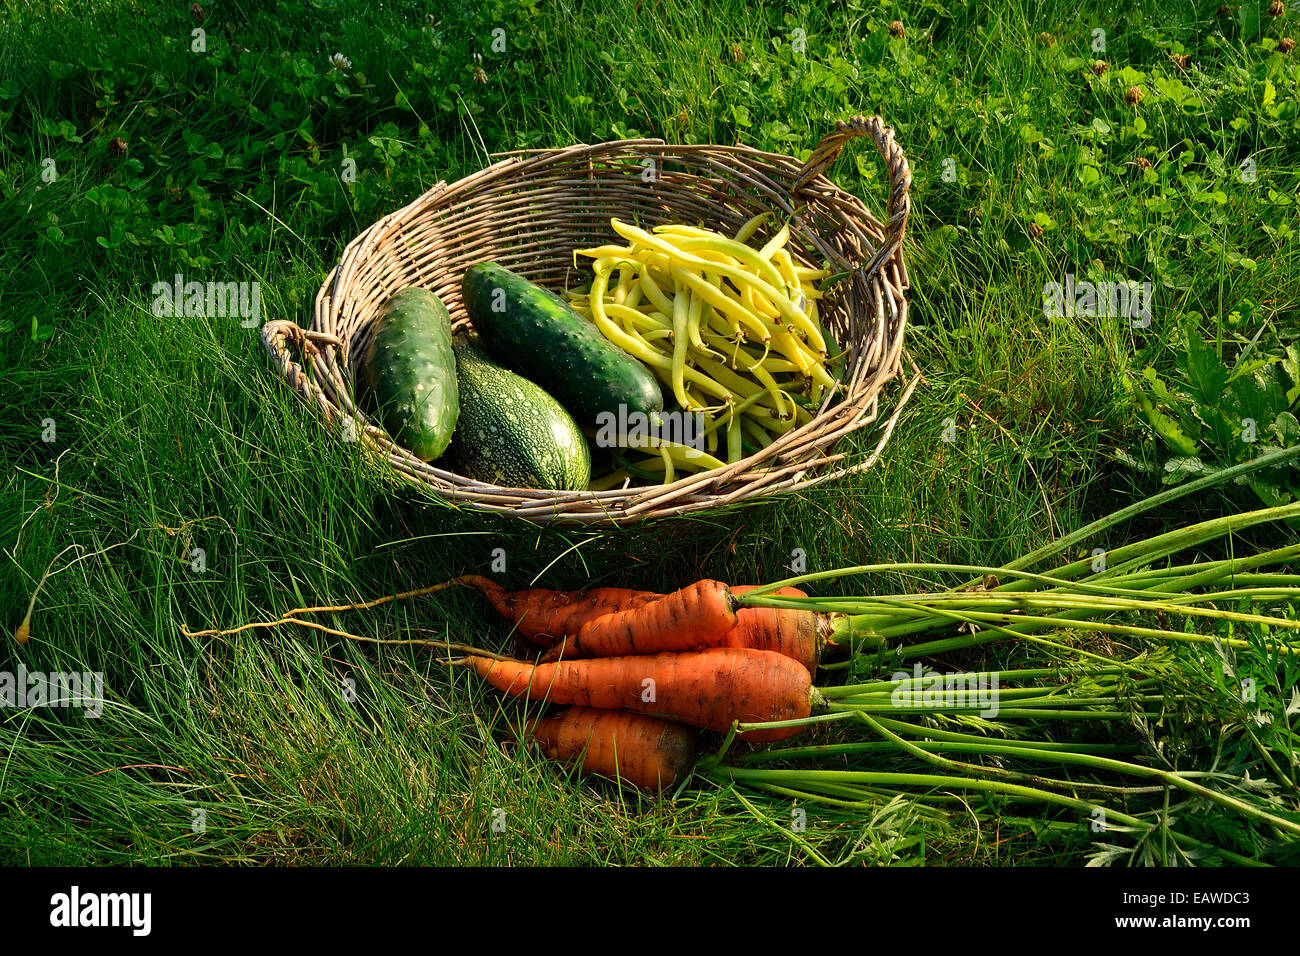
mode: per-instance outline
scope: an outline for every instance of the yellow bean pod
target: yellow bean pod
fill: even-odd
[[[608,475],[592,480],[587,487],[589,491],[599,491],[610,490],[620,487],[631,479],[631,474],[625,469],[616,469]]]
[[[739,461],[744,457],[742,443],[742,430],[739,417],[733,410],[727,417],[727,458],[729,465]]]
[[[741,429],[761,448],[765,448],[772,444],[774,438],[760,424],[751,418],[745,416],[741,421]]]
[[[728,257],[733,261],[729,263],[719,258],[712,258],[714,262],[738,270],[747,265],[753,268],[757,275],[775,287],[779,287],[782,282],[780,274],[769,259],[747,246],[719,236],[720,237],[688,237],[677,240],[673,245],[681,252],[699,255],[705,251]],[[784,231],[788,238],[788,227]]]
[[[758,341],[763,341],[770,337],[771,332],[767,324],[757,315],[738,301],[729,297],[697,273],[678,267],[674,267],[673,278],[688,287],[717,310],[733,318],[742,326],[749,329]]]
[[[762,224],[772,217],[773,213],[770,211],[766,211],[755,216],[745,222],[737,231],[733,237],[735,241],[743,243],[748,241],[757,231]]]
[[[689,411],[692,407],[690,401],[685,392],[685,380],[686,354],[688,342],[687,323],[689,308],[689,292],[679,286],[674,297],[673,308],[673,323],[672,334],[673,348],[671,369],[673,394],[681,406]]]
[[[648,437],[644,442],[633,444],[629,443],[626,447],[638,449],[652,449],[665,452],[674,466],[697,472],[725,466],[725,463],[699,449],[678,443],[665,441]]]
[[[671,315],[673,310],[672,301],[665,295],[660,286],[653,277],[650,269],[646,268],[639,276],[639,285],[646,297],[654,306],[658,310],[666,315]]]
[[[764,245],[758,253],[760,259],[770,262],[777,251],[784,251],[783,248],[790,237],[789,223],[783,225],[776,235]]]

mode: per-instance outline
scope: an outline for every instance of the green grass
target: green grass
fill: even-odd
[[[58,708],[0,712],[0,864],[208,862],[614,864],[808,863],[807,844],[837,863],[1081,863],[1090,835],[1076,820],[1041,836],[1021,821],[1038,809],[1007,806],[998,834],[894,807],[873,816],[808,807],[807,830],[792,839],[789,801],[723,789],[697,780],[673,800],[656,802],[568,776],[501,742],[502,702],[424,650],[365,647],[300,630],[188,639],[181,630],[237,626],[302,604],[370,598],[489,568],[500,547],[510,585],[677,587],[704,575],[742,583],[785,577],[798,547],[812,570],[890,560],[999,564],[1159,487],[1160,451],[1123,387],[1124,374],[1149,364],[1170,371],[1181,332],[1190,328],[1221,348],[1237,334],[1283,334],[1300,298],[1298,58],[1276,49],[1296,18],[1272,19],[1255,3],[1220,21],[1213,5],[1028,3],[772,4],[666,1],[436,3],[432,28],[421,5],[389,3],[361,14],[321,0],[307,4],[211,3],[205,54],[190,53],[190,14],[143,3],[10,4],[0,24],[0,415],[0,633],[16,629],[40,577],[64,548],[110,549],[50,578],[39,594],[27,646],[0,638],[0,669],[103,671],[108,705],[97,721]],[[835,120],[878,111],[896,130],[914,171],[909,350],[926,375],[878,468],[780,504],[605,533],[528,527],[418,499],[329,435],[268,367],[257,333],[233,320],[153,317],[149,287],[169,277],[261,282],[267,316],[307,323],[314,294],[350,237],[440,180],[453,181],[487,164],[487,153],[648,134],[682,142],[743,143],[805,157]],[[367,637],[414,636],[502,646],[506,632],[475,597],[456,592],[331,621]],[[1155,282],[1153,328],[1135,331],[1123,319],[1046,318],[1041,287],[1069,273]],[[848,147],[830,175],[877,210],[884,204],[884,168],[862,140]],[[1252,502],[1236,487],[1133,522],[1131,536]],[[1284,700],[1297,675],[1258,668]],[[1014,664],[1021,650],[991,647],[982,666]],[[1251,329],[1228,329],[1228,313],[1249,300]],[[895,576],[866,586],[895,591],[924,583]],[[344,153],[357,160],[357,182],[340,178]],[[1094,27],[1107,30],[1106,53],[1089,50]],[[1253,183],[1235,174],[1247,156],[1258,164]],[[338,51],[353,65],[331,75],[327,57]],[[1123,101],[1134,84],[1147,94],[1136,108]]]

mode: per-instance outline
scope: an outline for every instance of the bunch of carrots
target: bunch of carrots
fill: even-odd
[[[705,579],[670,594],[615,588],[568,591],[537,589],[511,592],[482,575],[466,575],[452,582],[476,587],[519,634],[540,647],[540,659],[535,663],[469,649],[451,663],[468,668],[509,696],[572,706],[564,715],[534,721],[525,728],[551,758],[578,764],[584,772],[597,773],[658,792],[681,781],[694,763],[694,735],[687,727],[725,732],[738,723],[771,723],[806,718],[823,700],[811,682],[821,648],[833,628],[811,611],[740,606],[747,589]],[[747,730],[745,739],[770,742],[798,734],[799,725]],[[781,596],[805,597],[804,592],[791,588],[780,591]]]

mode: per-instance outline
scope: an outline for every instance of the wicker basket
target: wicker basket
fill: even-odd
[[[560,521],[610,525],[710,509],[803,489],[867,468],[876,461],[920,375],[901,380],[908,277],[900,247],[909,211],[910,172],[905,157],[881,118],[854,117],[824,138],[806,162],[741,146],[677,145],[646,139],[519,152],[449,186],[442,182],[407,206],[376,222],[351,242],[317,294],[311,329],[286,321],[268,322],[262,339],[281,374],[344,439],[360,441],[386,457],[396,471],[439,498],[539,522]],[[415,457],[391,441],[353,402],[352,371],[368,344],[373,322],[389,295],[413,283],[435,292],[449,308],[455,328],[468,325],[459,290],[464,270],[480,261],[493,260],[555,290],[578,280],[571,250],[612,240],[611,216],[649,226],[670,222],[698,223],[727,232],[765,209],[792,217],[789,250],[808,265],[828,260],[837,272],[851,273],[822,303],[822,319],[848,353],[846,368],[847,392],[828,397],[813,421],[778,438],[761,452],[723,468],[684,476],[671,484],[591,492],[561,492],[497,487],[462,477]],[[869,136],[882,152],[889,179],[889,205],[883,225],[856,199],[822,175],[849,139]],[[854,463],[832,448],[846,434],[878,421],[883,389],[893,380],[892,405],[872,452]]]

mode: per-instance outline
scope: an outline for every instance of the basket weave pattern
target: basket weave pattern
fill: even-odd
[[[741,146],[675,145],[648,139],[519,152],[453,184],[440,183],[407,206],[379,220],[350,243],[316,296],[314,320],[309,330],[284,320],[266,323],[261,336],[276,368],[325,421],[384,456],[396,471],[435,495],[473,507],[535,520],[614,524],[710,509],[764,496],[805,489],[871,466],[878,459],[919,376],[901,382],[908,276],[900,247],[909,211],[910,172],[905,157],[881,118],[854,117],[826,136],[806,162]],[[387,298],[406,285],[420,285],[442,298],[457,329],[470,325],[461,301],[460,280],[469,265],[492,260],[557,292],[584,278],[573,262],[573,249],[618,240],[608,223],[612,216],[644,227],[680,221],[731,233],[749,218],[769,210],[792,221],[788,248],[797,261],[850,274],[820,303],[821,318],[847,353],[845,392],[827,398],[812,422],[776,438],[767,449],[726,467],[685,476],[669,485],[633,486],[600,492],[509,489],[477,482],[422,461],[394,443],[353,401],[352,374],[371,339],[374,322]],[[883,223],[823,174],[848,140],[861,136],[872,138],[883,156],[889,183],[888,210]],[[833,448],[840,438],[879,419],[883,388],[896,378],[892,407],[872,453],[852,464]]]

